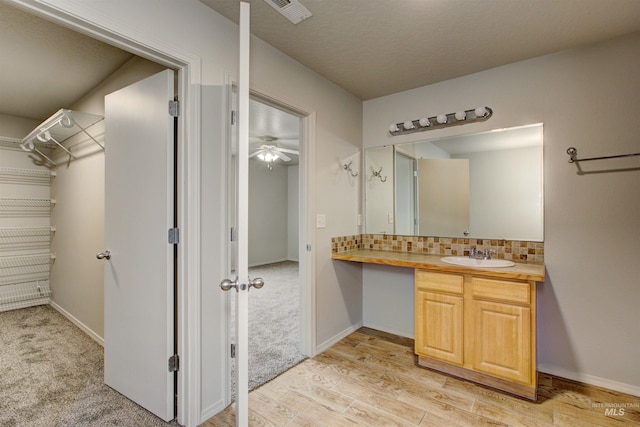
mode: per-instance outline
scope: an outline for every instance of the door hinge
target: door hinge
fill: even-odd
[[[179,371],[179,356],[177,355],[172,355],[168,360],[168,368],[169,372],[175,372]]]
[[[179,242],[179,228],[170,228],[168,231],[168,243],[171,244],[178,244]]]
[[[231,227],[230,230],[230,241],[233,242],[237,241],[237,230],[235,227]]]
[[[235,344],[231,344],[230,350],[231,358],[235,358],[236,356],[236,348]]]
[[[180,104],[178,100],[170,100],[169,103],[169,115],[173,117],[179,117],[179,112],[180,114],[179,108]]]
[[[306,250],[307,252],[311,252],[311,248],[312,249],[310,244],[307,244],[306,246]]]
[[[231,110],[231,125],[235,125],[237,120],[237,114],[236,110]]]

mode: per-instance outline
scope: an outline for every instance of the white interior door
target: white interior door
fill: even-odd
[[[248,426],[248,292],[251,287],[261,288],[263,284],[260,279],[252,281],[248,276],[248,195],[249,173],[248,169],[249,153],[249,71],[250,7],[248,3],[240,2],[240,13],[238,97],[238,126],[236,180],[236,243],[235,266],[236,278],[222,280],[221,288],[226,291],[236,292],[235,322],[235,381],[236,387],[235,408],[236,426]]]
[[[105,101],[105,249],[110,252],[105,269],[104,291],[105,295],[105,383],[166,421],[174,419],[174,374],[168,371],[168,360],[174,351],[174,269],[173,246],[168,243],[168,229],[173,227],[174,215],[174,147],[173,120],[168,111],[168,103],[174,96],[174,76],[172,70],[167,70],[106,96]]]

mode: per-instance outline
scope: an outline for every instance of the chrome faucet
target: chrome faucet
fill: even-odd
[[[488,249],[484,249],[484,251],[475,249],[476,248],[473,248],[469,249],[469,258],[474,259],[491,259],[491,255],[492,253],[496,253],[496,251]]]
[[[483,259],[491,259],[491,253],[496,253],[496,251],[488,249],[485,249],[483,255]]]

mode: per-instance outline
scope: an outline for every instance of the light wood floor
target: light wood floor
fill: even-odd
[[[366,328],[362,328],[323,353],[298,365],[272,381],[251,392],[249,396],[250,426],[341,426],[350,425],[389,426],[575,426],[585,427],[606,426],[640,426],[640,398],[543,374],[539,376],[538,402],[532,402],[414,365],[413,341]],[[235,426],[233,407],[231,406],[202,426]],[[605,414],[606,408],[615,409],[616,413]]]

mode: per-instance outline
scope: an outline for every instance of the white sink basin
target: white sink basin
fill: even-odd
[[[516,264],[513,262],[508,260],[498,259],[476,259],[467,257],[457,256],[442,257],[441,260],[442,261],[449,264],[471,267],[487,267],[491,268],[510,267],[514,266]]]

